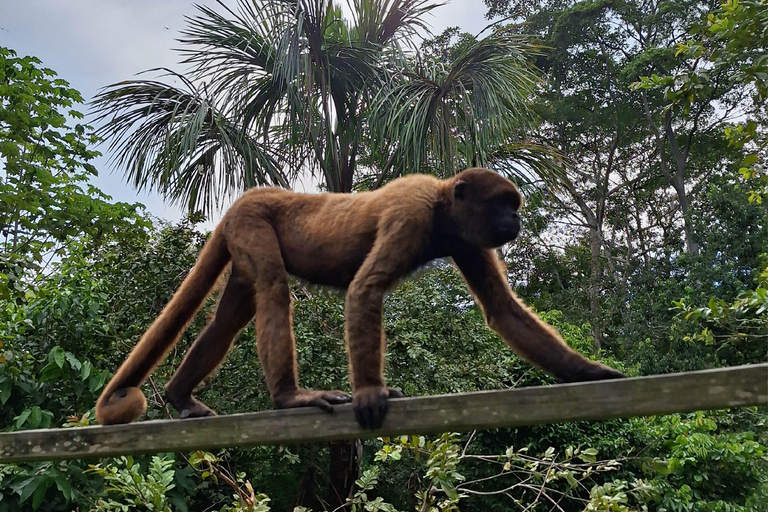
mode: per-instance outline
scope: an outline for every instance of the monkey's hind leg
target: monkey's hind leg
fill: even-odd
[[[165,395],[167,400],[179,413],[180,419],[215,415],[215,412],[192,396],[192,392],[199,383],[214,371],[223,360],[230,349],[235,337],[240,331],[253,317],[255,310],[255,304],[253,282],[233,265],[232,272],[221,298],[213,320],[206,326],[188,352],[173,378],[166,386]]]
[[[271,227],[267,225],[258,229],[250,225],[250,235],[239,237],[235,245],[248,244],[241,250],[246,251],[257,246],[258,252],[246,252],[247,256],[242,258],[243,252],[235,250],[233,256],[250,264],[250,271],[256,275],[256,318],[255,322],[258,354],[274,404],[278,408],[288,408],[316,406],[327,412],[333,412],[333,405],[352,401],[350,394],[337,390],[310,390],[299,387],[294,335],[292,323],[292,304],[287,275],[276,235]]]

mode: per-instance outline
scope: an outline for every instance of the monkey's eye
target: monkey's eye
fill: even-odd
[[[519,195],[512,192],[505,192],[496,198],[497,203],[501,205],[506,208],[512,207],[511,208],[516,211],[520,208],[520,199]]]

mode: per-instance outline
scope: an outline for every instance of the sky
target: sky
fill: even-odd
[[[134,77],[138,73],[152,68],[165,67],[181,72],[185,69],[177,63],[181,57],[173,49],[180,47],[176,39],[185,25],[185,17],[197,14],[194,1],[180,0],[0,0],[0,45],[13,49],[20,56],[35,56],[69,83],[88,101],[104,86]],[[109,164],[106,144],[96,148],[106,155],[93,162],[99,170],[99,177],[93,180],[94,184],[118,201],[142,202],[151,214],[173,221],[180,219],[184,213],[177,206],[166,204],[160,195],[137,191],[123,182],[122,170]],[[426,19],[435,35],[450,26],[459,26],[463,30],[477,34],[489,23],[484,18],[485,6],[481,0],[453,0],[437,9]],[[214,6],[214,0],[197,0],[198,4]],[[226,5],[235,5],[236,0],[225,0]]]

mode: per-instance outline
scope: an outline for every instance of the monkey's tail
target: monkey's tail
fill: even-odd
[[[101,425],[128,423],[138,418],[146,409],[146,399],[139,387],[179,339],[181,334],[205,301],[216,281],[231,257],[220,224],[214,232],[202,251],[195,265],[159,316],[145,333],[102,392],[96,404],[96,418]]]

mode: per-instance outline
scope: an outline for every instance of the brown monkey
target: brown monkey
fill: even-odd
[[[358,424],[366,428],[380,428],[386,414],[388,397],[401,395],[385,385],[383,373],[385,342],[381,326],[384,293],[402,277],[433,258],[452,257],[481,306],[487,322],[517,354],[566,382],[618,378],[622,373],[589,360],[567,346],[557,334],[520,301],[508,285],[505,269],[493,249],[516,238],[520,228],[521,196],[512,182],[487,169],[468,169],[445,181],[423,175],[411,175],[397,179],[377,191],[352,194],[300,194],[280,189],[261,188],[248,191],[226,212],[187,278],[111,380],[97,402],[96,417],[101,424],[127,423],[136,419],[146,410],[146,400],[138,387],[172,347],[205,300],[226,265],[231,261],[231,272],[214,317],[197,339],[166,388],[166,397],[182,418],[214,415],[213,411],[192,396],[193,389],[220,364],[240,330],[255,316],[258,353],[272,398],[277,408],[316,406],[332,412],[332,405],[352,400]],[[288,273],[317,284],[346,288],[346,330],[352,397],[340,391],[315,391],[299,388],[294,343]]]

